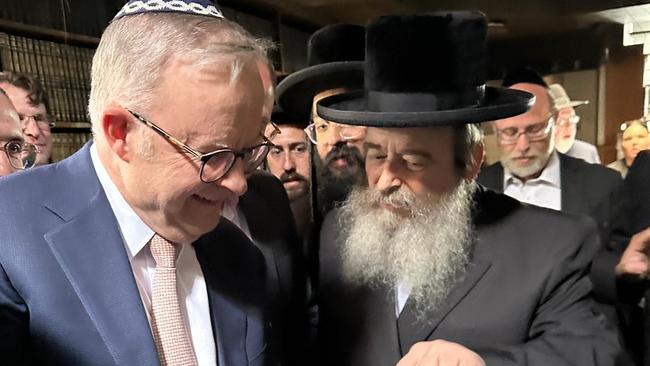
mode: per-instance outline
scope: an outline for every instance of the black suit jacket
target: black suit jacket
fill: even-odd
[[[616,284],[614,268],[621,256],[623,249],[620,238],[612,236],[612,224],[615,219],[622,211],[621,198],[622,180],[619,173],[600,165],[588,163],[582,160],[558,152],[560,164],[561,196],[562,211],[568,213],[586,215],[592,218],[597,222],[602,246],[594,257],[590,275],[594,284],[594,295],[599,302],[607,304],[616,304]],[[504,172],[503,166],[498,162],[482,169],[477,179],[480,184],[497,192],[503,192]],[[612,311],[603,308],[611,317],[615,322],[615,316]]]
[[[322,365],[379,366],[393,366],[418,341],[441,339],[459,343],[475,351],[490,365],[506,366],[513,365],[543,366],[554,365],[612,365],[620,349],[615,334],[601,315],[595,315],[590,294],[591,284],[586,274],[588,265],[598,246],[597,234],[592,219],[566,215],[560,212],[524,205],[506,196],[481,189],[476,196],[476,208],[474,217],[475,237],[471,261],[463,278],[451,291],[447,299],[439,308],[419,320],[415,317],[414,304],[409,300],[398,319],[395,314],[394,293],[392,289],[374,288],[352,284],[341,275],[341,238],[336,210],[324,221],[321,239],[321,285],[319,294],[321,314],[319,341]]]
[[[280,341],[274,345],[273,354],[284,365],[304,365],[308,340],[307,279],[304,259],[302,255],[301,242],[298,235],[286,192],[280,181],[272,175],[263,171],[255,171],[247,178],[248,190],[240,199],[239,205],[246,219],[253,241],[263,254],[267,265],[267,291],[270,299],[274,339]]]

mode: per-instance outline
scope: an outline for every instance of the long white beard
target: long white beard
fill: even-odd
[[[402,283],[410,288],[410,296],[415,302],[418,315],[434,310],[444,301],[453,285],[462,277],[469,259],[472,243],[471,211],[473,203],[472,196],[477,187],[474,182],[468,183],[462,181],[455,190],[437,199],[432,198],[420,203],[410,192],[403,189],[387,194],[367,188],[358,188],[352,191],[346,202],[341,208],[341,223],[346,237],[342,255],[344,276],[353,283],[390,288]],[[410,213],[405,216],[380,207],[381,201],[405,210]]]

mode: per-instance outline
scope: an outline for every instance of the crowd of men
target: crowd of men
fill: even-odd
[[[68,159],[51,164],[52,135],[47,94],[37,80],[23,74],[0,72],[0,185],[0,204],[7,211],[0,225],[0,363],[11,365],[353,365],[357,366],[600,365],[650,365],[644,326],[647,280],[650,273],[650,196],[645,187],[650,171],[648,128],[642,119],[622,124],[620,142],[624,154],[611,168],[601,165],[595,146],[575,138],[580,118],[575,109],[588,101],[572,101],[560,84],[549,85],[531,68],[509,70],[500,87],[485,86],[487,20],[482,13],[468,11],[379,17],[362,26],[336,23],[316,31],[308,41],[308,66],[277,82],[267,53],[271,44],[256,38],[230,20],[209,0],[154,1],[130,0],[107,26],[93,60],[89,111],[94,139]],[[486,167],[482,127],[495,134],[500,160]]]

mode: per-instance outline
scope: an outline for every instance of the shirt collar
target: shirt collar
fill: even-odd
[[[530,180],[525,183],[532,183],[537,182],[546,183],[557,188],[561,188],[561,184],[560,165],[558,153],[555,151],[553,151],[546,166],[542,172],[539,177]],[[512,175],[510,171],[504,168],[504,188],[515,182],[521,182],[520,179]]]
[[[109,176],[99,157],[95,143],[90,148],[91,159],[96,173],[115,216],[130,259],[136,256],[142,250],[155,234],[153,230],[145,224],[142,220],[128,204]]]

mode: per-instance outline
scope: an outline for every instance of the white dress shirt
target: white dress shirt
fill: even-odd
[[[155,233],[140,218],[128,204],[112,181],[100,160],[95,145],[90,147],[90,153],[94,168],[118,223],[119,230],[125,246],[142,301],[150,324],[152,307],[151,302],[152,288],[156,265],[148,244]],[[202,366],[213,366],[217,365],[216,347],[212,330],[209,304],[205,280],[194,249],[191,244],[182,245],[176,262],[178,295],[181,312],[191,340],[198,364]]]
[[[395,306],[396,318],[400,318],[399,317],[410,295],[411,287],[403,283],[399,283],[396,285],[395,298]]]
[[[225,202],[222,213],[222,216],[229,220],[234,224],[253,242],[252,236],[245,216],[239,204],[233,205]]]
[[[506,169],[504,169],[504,193],[522,202],[557,210],[561,210],[561,178],[559,157],[556,152],[553,152],[546,167],[542,172],[539,177],[525,181],[525,182],[514,176]]]

